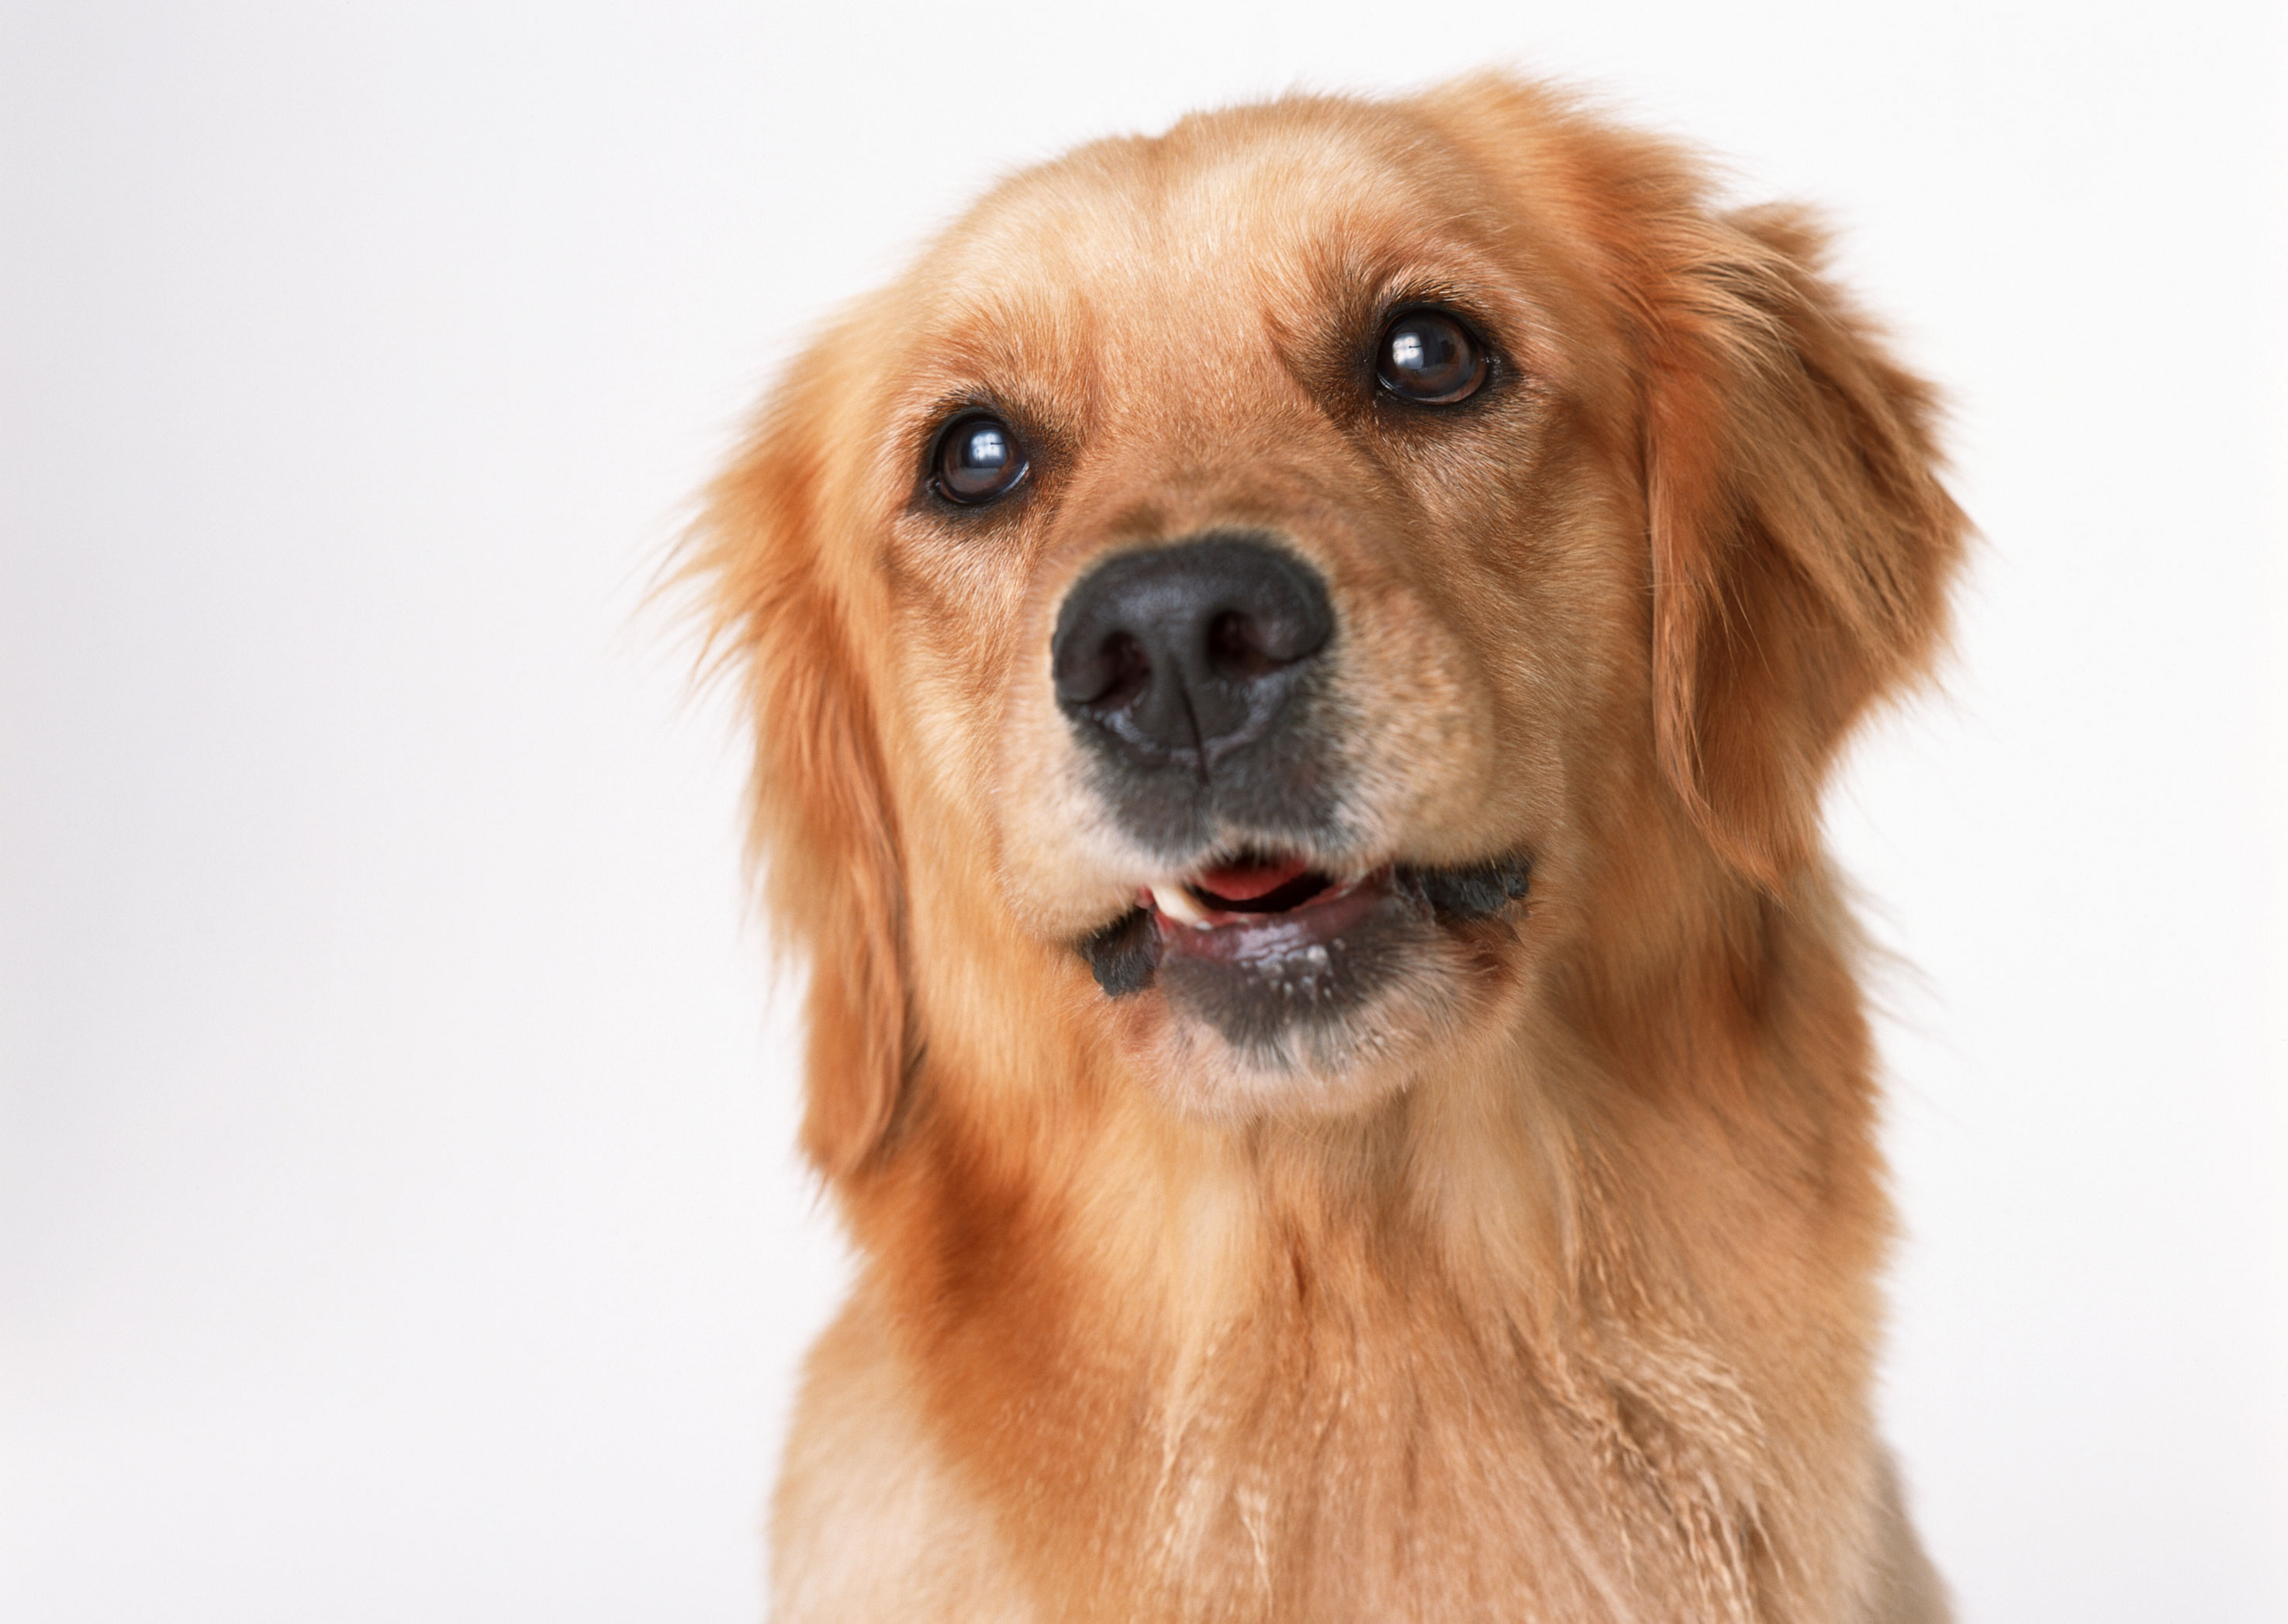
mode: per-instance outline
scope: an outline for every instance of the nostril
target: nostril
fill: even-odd
[[[1207,630],[1206,644],[1209,667],[1217,676],[1244,680],[1262,676],[1289,661],[1275,658],[1267,647],[1262,627],[1253,617],[1238,611],[1226,611],[1213,617]]]
[[[1115,709],[1133,700],[1151,682],[1152,661],[1143,643],[1134,633],[1116,627],[1092,639],[1071,639],[1054,652],[1055,690],[1065,703],[1097,709]]]
[[[1100,685],[1098,693],[1083,701],[1100,709],[1116,709],[1132,701],[1151,682],[1152,662],[1141,642],[1131,633],[1117,630],[1106,639],[1097,661],[1097,674]]]

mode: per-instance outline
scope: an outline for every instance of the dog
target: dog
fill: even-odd
[[[1821,844],[1819,798],[1839,748],[1873,706],[1928,675],[1969,531],[1939,479],[1935,399],[1823,271],[1823,233],[1793,208],[1726,209],[1699,162],[1549,87],[1486,75],[1395,101],[1300,97],[1188,118],[1157,138],[1102,140],[999,185],[889,287],[847,307],[796,360],[708,502],[687,556],[754,727],[753,826],[772,919],[808,967],[805,1147],[862,1259],[851,1299],[809,1357],[772,1517],[775,1616],[831,1620],[1938,1620],[1948,1609],[1870,1414],[1888,1208],[1858,937]]]

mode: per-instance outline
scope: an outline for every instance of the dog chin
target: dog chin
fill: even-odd
[[[1278,1020],[1253,1014],[1236,1030],[1229,1019],[1227,988],[1209,1002],[1189,995],[1175,977],[1164,992],[1163,1014],[1148,1042],[1145,1070],[1166,1102],[1187,1117],[1238,1123],[1273,1116],[1313,1121],[1363,1113],[1404,1089],[1461,1025],[1457,980],[1435,953],[1398,972],[1364,998],[1333,1010],[1302,1010]],[[1274,988],[1269,994],[1283,1000],[1307,995]]]
[[[1323,884],[1301,875],[1224,912],[1212,890],[1173,896],[1124,918],[1083,947],[1106,992],[1116,998],[1140,992],[1130,1026],[1155,1085],[1185,1114],[1233,1121],[1267,1115],[1323,1117],[1364,1110],[1405,1087],[1461,1026],[1474,958],[1457,931],[1509,905],[1524,891],[1522,864],[1445,874],[1388,866],[1348,883]],[[1269,884],[1283,870],[1257,868],[1254,885]]]

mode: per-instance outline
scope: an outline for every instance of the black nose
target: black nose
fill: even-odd
[[[1261,542],[1237,536],[1212,536],[1173,546],[1114,555],[1091,571],[1072,589],[1060,614],[1052,649],[1054,687],[1066,714],[1109,735],[1146,765],[1174,763],[1205,774],[1219,759],[1271,731],[1299,676],[1331,639],[1332,618],[1324,582],[1308,565]]]

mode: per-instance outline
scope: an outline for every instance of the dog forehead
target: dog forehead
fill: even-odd
[[[1126,330],[1223,320],[1252,322],[1267,312],[1291,312],[1351,264],[1420,247],[1442,220],[1439,170],[1448,169],[1360,115],[1265,116],[1275,107],[1188,120],[1163,136],[1100,141],[1013,178],[980,202],[919,267],[932,303],[931,336],[979,337],[981,329],[1018,325],[1116,345]]]

